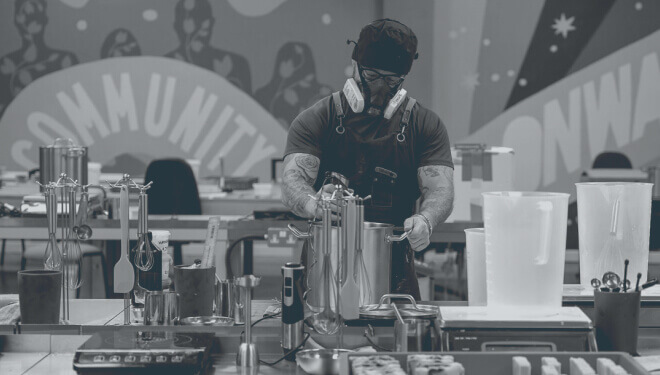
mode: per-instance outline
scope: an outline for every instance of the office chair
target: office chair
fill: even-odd
[[[160,215],[198,215],[202,213],[198,189],[194,174],[190,166],[185,160],[176,158],[154,160],[148,164],[145,174],[145,183],[153,181],[151,188],[147,190],[149,214]],[[175,265],[182,264],[182,246],[185,242],[175,241],[170,241],[174,251],[173,260]]]
[[[592,169],[606,168],[623,169],[632,169],[632,164],[628,157],[624,154],[619,152],[612,152],[608,151],[606,152],[601,152],[594,160],[592,165]]]

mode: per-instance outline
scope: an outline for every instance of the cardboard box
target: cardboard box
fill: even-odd
[[[488,147],[484,145],[476,145],[472,144],[466,145],[457,144],[451,148],[454,165],[454,186],[455,194],[453,211],[447,222],[465,221],[482,222],[483,218],[482,212],[483,200],[481,193],[495,191],[508,191],[513,190],[513,165],[514,150],[506,147]]]

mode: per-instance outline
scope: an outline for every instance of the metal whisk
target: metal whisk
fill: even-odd
[[[72,231],[75,224],[76,192],[76,185],[71,185],[66,188],[68,197],[68,201],[69,207],[66,215],[68,222],[66,225],[66,239],[63,247],[64,259],[64,278],[67,288],[72,289],[76,289],[80,287],[82,283],[82,252],[77,235]]]
[[[57,242],[56,234],[57,224],[57,197],[55,189],[52,185],[47,185],[44,193],[46,201],[48,224],[48,229],[49,237],[44,256],[44,263],[45,269],[52,270],[61,270],[62,264],[62,254]]]
[[[148,184],[140,190],[139,201],[138,224],[138,243],[135,252],[134,259],[134,263],[137,268],[142,271],[148,271],[153,267],[154,261],[153,249],[151,247],[150,241],[148,237],[148,197],[145,192],[151,183]]]

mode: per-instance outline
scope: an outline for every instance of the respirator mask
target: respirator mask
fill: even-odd
[[[407,92],[401,86],[405,77],[397,74],[384,74],[376,70],[360,66],[354,62],[354,68],[356,68],[361,82],[357,83],[354,78],[349,78],[344,85],[343,91],[353,112],[358,113],[364,112],[368,115],[373,116],[382,116],[386,119],[390,119],[405,99]]]

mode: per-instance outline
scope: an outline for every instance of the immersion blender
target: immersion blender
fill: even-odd
[[[282,286],[282,330],[281,335],[282,339],[281,344],[284,353],[287,353],[299,346],[302,343],[304,335],[303,328],[304,328],[303,281],[304,266],[297,263],[287,263],[281,268],[283,277]],[[291,361],[295,361],[295,352],[290,354],[284,359]]]

